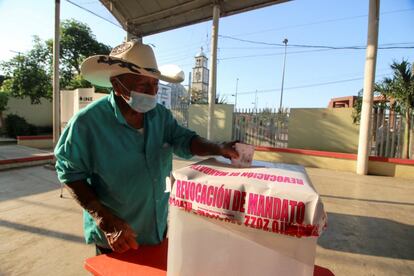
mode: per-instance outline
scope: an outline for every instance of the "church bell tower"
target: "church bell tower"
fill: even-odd
[[[192,78],[191,99],[192,103],[208,103],[208,96],[209,74],[209,70],[207,67],[207,60],[208,60],[203,51],[202,46],[200,52],[195,57],[195,66],[192,71]]]

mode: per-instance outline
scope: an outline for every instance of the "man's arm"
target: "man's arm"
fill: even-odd
[[[66,183],[66,186],[74,198],[92,217],[97,225],[104,233],[110,247],[117,252],[123,252],[131,248],[137,249],[138,245],[135,239],[136,235],[132,229],[127,223],[110,212],[105,206],[101,204],[94,192],[85,180],[81,180],[68,183]]]
[[[220,155],[226,158],[238,158],[238,154],[234,146],[237,141],[221,143],[215,143],[203,138],[199,136],[197,136],[191,140],[191,151],[193,155],[203,156],[210,155]]]

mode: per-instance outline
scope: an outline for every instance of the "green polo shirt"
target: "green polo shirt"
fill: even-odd
[[[143,133],[128,125],[117,105],[113,93],[89,105],[76,114],[70,121],[63,132],[55,149],[56,163],[56,168],[59,180],[64,183],[85,179],[102,203],[117,216],[127,221],[137,234],[137,244],[157,244],[162,241],[166,229],[169,194],[166,190],[166,177],[170,175],[172,167],[172,153],[184,158],[191,158],[190,143],[196,133],[179,125],[169,110],[159,104],[152,110],[146,113],[144,117],[144,129]],[[84,210],[84,230],[86,242],[108,247],[106,239],[89,214]]]

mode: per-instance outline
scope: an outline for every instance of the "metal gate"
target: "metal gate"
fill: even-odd
[[[289,111],[285,109],[282,113],[272,109],[239,109],[234,112],[233,117],[233,139],[246,143],[258,146],[279,147],[286,148],[288,143],[288,127]]]

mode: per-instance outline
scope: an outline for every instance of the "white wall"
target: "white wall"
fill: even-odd
[[[7,108],[3,113],[3,119],[9,114],[15,114],[26,119],[27,122],[36,126],[53,126],[53,101],[42,98],[40,104],[32,104],[29,97],[22,99],[11,97],[9,97]],[[93,88],[79,88],[81,89],[69,90],[61,90],[61,117],[62,129],[73,115],[81,109],[93,101],[101,98],[107,95],[102,93],[95,93]]]
[[[9,96],[9,99],[6,111],[3,112],[3,118],[6,118],[8,114],[15,114],[26,119],[27,122],[33,125],[38,126],[52,126],[53,122],[53,108],[52,101],[42,98],[40,104],[31,104],[31,101],[29,97],[22,99],[14,98]]]
[[[224,104],[216,104],[215,106],[213,122],[212,136],[212,140],[218,142],[230,141],[232,139],[232,135],[233,113],[234,105]],[[208,105],[204,104],[194,104],[189,106],[189,118],[188,127],[193,130],[197,132],[202,137],[206,138],[207,134],[208,116]]]
[[[80,110],[88,105],[94,101],[99,99],[107,95],[103,93],[95,93],[95,88],[81,88],[73,90],[61,90],[61,129],[63,130],[67,123],[72,117],[75,114]]]

